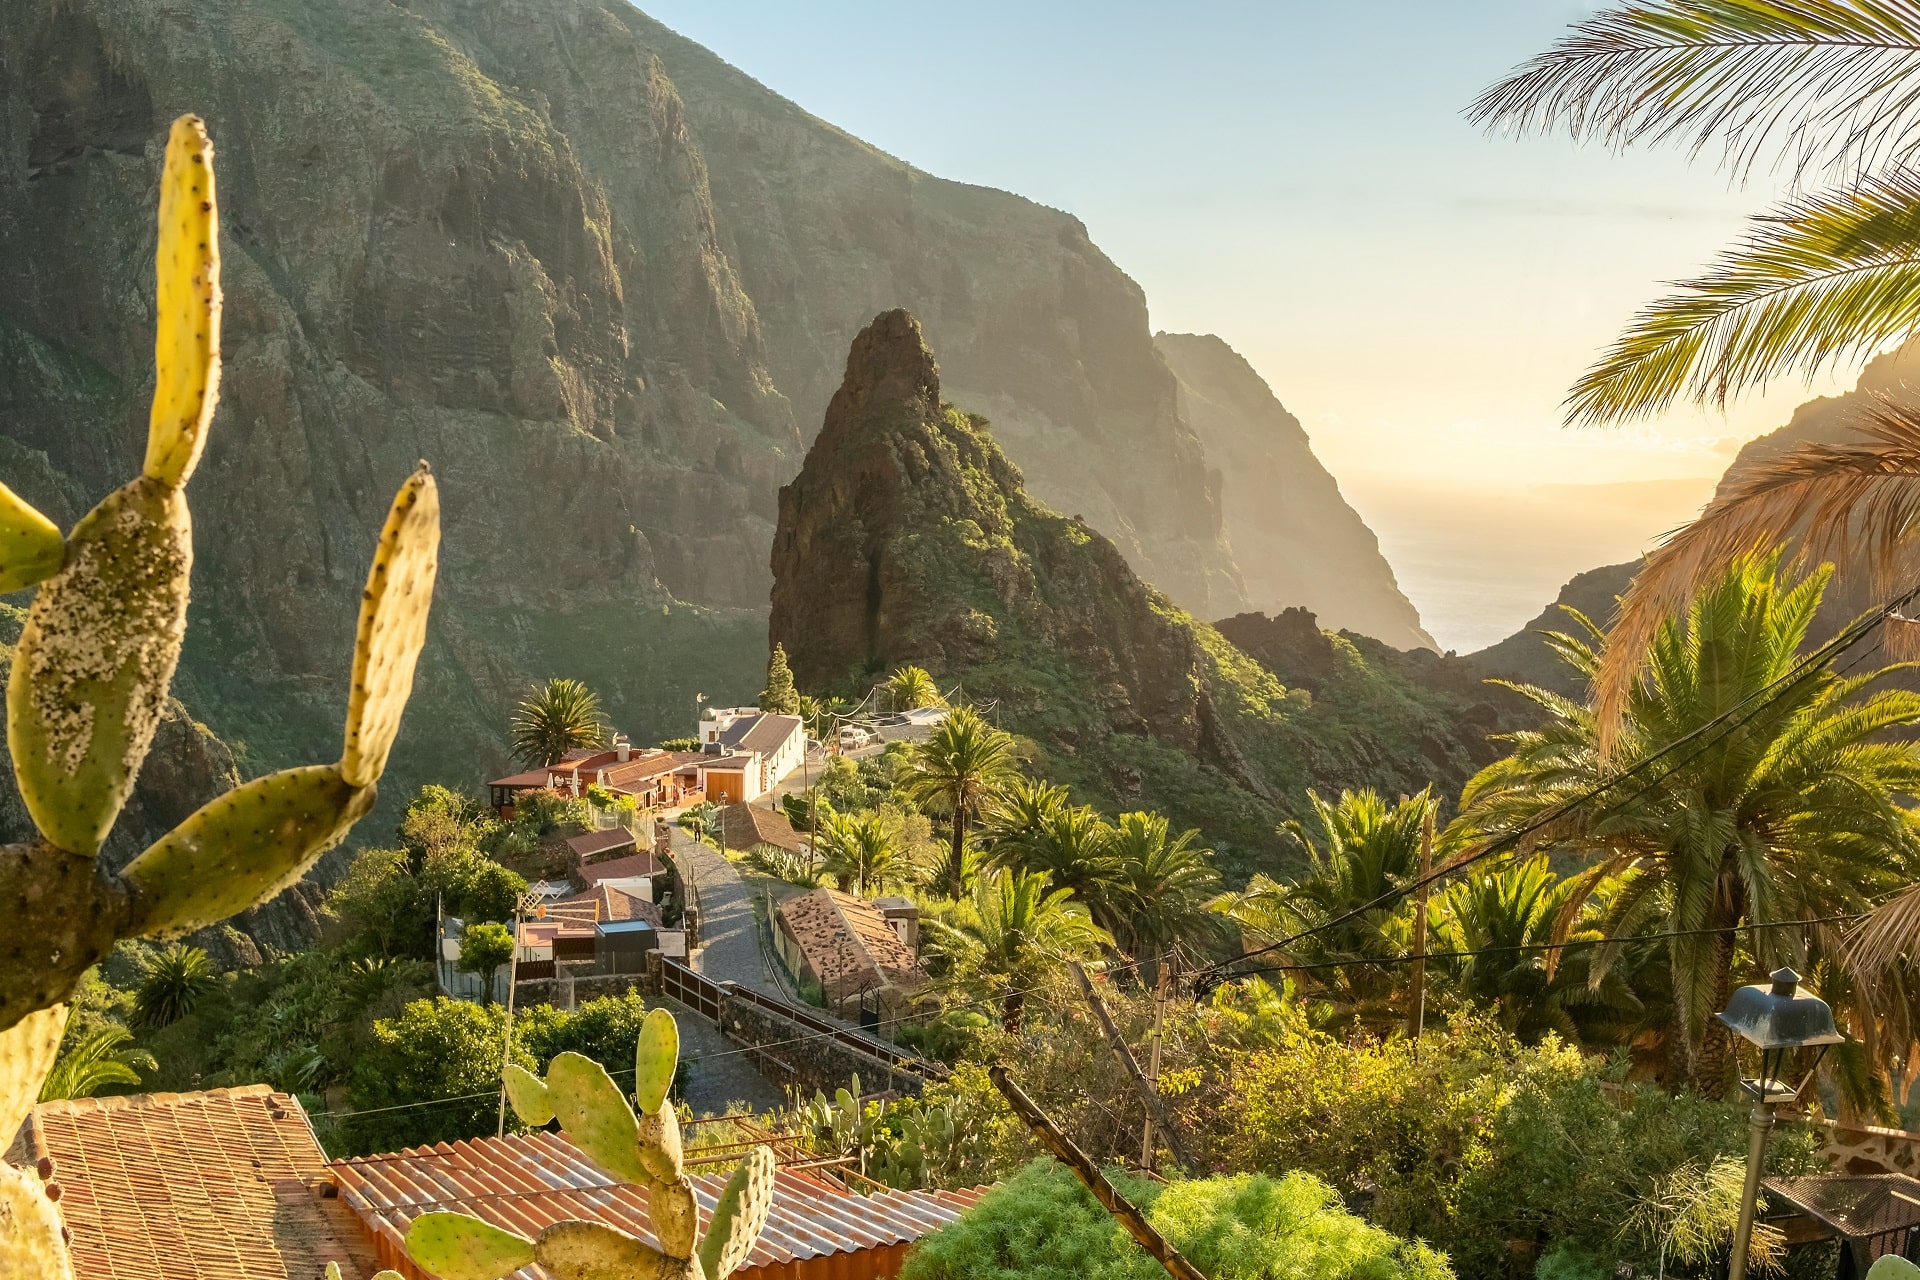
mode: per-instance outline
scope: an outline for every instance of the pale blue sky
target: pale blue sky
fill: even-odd
[[[1766,178],[1736,190],[1712,166],[1671,150],[1618,154],[1561,140],[1490,138],[1467,124],[1460,111],[1490,81],[1545,45],[1592,6],[1549,0],[1491,0],[1144,4],[1063,0],[918,5],[844,0],[655,0],[640,7],[816,114],[932,173],[1014,191],[1081,216],[1096,242],[1145,288],[1156,328],[1219,333],[1250,359],[1311,433],[1317,451],[1379,534],[1406,588],[1443,643],[1470,649],[1527,620],[1571,572],[1625,557],[1696,508],[1738,442],[1781,423],[1808,389],[1784,385],[1721,416],[1688,410],[1642,429],[1566,432],[1557,410],[1566,386],[1662,281],[1693,272],[1778,193]]]

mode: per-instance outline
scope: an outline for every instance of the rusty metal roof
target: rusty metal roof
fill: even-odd
[[[561,1133],[541,1132],[498,1139],[484,1138],[378,1156],[342,1159],[329,1166],[344,1201],[362,1217],[382,1264],[418,1280],[428,1278],[403,1252],[404,1233],[415,1218],[437,1209],[464,1212],[529,1237],[557,1220],[580,1219],[602,1222],[653,1243],[645,1188],[619,1182],[590,1161]],[[868,1280],[895,1274],[908,1246],[929,1232],[954,1221],[986,1191],[889,1191],[857,1196],[804,1171],[784,1168],[777,1171],[775,1197],[766,1228],[739,1274],[744,1280]],[[731,1168],[725,1164],[689,1171],[704,1223],[710,1216]],[[514,1274],[524,1280],[550,1280],[542,1268],[528,1267]]]

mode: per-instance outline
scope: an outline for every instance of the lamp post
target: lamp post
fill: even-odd
[[[1761,1050],[1761,1073],[1757,1079],[1743,1079],[1740,1086],[1754,1104],[1750,1114],[1750,1141],[1743,1193],[1730,1263],[1729,1280],[1744,1280],[1766,1146],[1774,1123],[1777,1104],[1795,1099],[1811,1077],[1827,1047],[1845,1040],[1837,1031],[1830,1007],[1810,991],[1799,991],[1800,976],[1787,966],[1771,973],[1771,985],[1748,985],[1737,990],[1717,1019]],[[1793,1050],[1816,1046],[1820,1052],[1799,1085],[1788,1085],[1779,1079]]]

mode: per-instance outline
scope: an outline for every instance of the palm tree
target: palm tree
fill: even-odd
[[[542,766],[554,765],[576,748],[604,746],[609,738],[599,699],[585,684],[572,678],[556,677],[532,689],[516,708],[511,724],[514,752],[525,763]]]
[[[108,1021],[65,1044],[37,1095],[40,1102],[91,1097],[112,1084],[139,1086],[142,1082],[140,1072],[157,1070],[157,1060],[145,1049],[123,1047],[133,1038],[131,1030],[118,1023]]]
[[[1704,1093],[1720,1096],[1730,1043],[1709,1015],[1729,997],[1741,929],[1762,970],[1790,961],[1804,968],[1816,937],[1802,927],[1750,927],[1859,912],[1879,893],[1904,880],[1916,847],[1914,821],[1896,799],[1920,789],[1920,757],[1910,745],[1884,741],[1886,731],[1920,724],[1920,694],[1870,688],[1885,672],[1848,678],[1814,667],[1788,679],[1830,574],[1824,569],[1795,582],[1781,580],[1778,554],[1740,560],[1681,617],[1667,619],[1654,639],[1647,672],[1629,688],[1618,734],[1626,759],[1659,757],[1652,766],[1629,774],[1602,749],[1597,715],[1590,707],[1539,689],[1516,686],[1550,715],[1544,728],[1511,735],[1512,753],[1468,782],[1455,834],[1474,840],[1493,838],[1544,818],[1551,820],[1530,838],[1536,846],[1577,851],[1594,860],[1559,911],[1563,922],[1581,909],[1586,893],[1612,881],[1616,887],[1597,923],[1609,938],[1628,937],[1657,914],[1666,925],[1675,1019],[1670,1081],[1686,1068]],[[1600,660],[1590,642],[1562,634],[1554,642],[1576,669],[1592,674]]]
[[[946,874],[948,896],[958,899],[966,893],[966,857],[968,824],[1018,773],[1013,736],[986,723],[971,708],[955,708],[925,739],[912,747],[901,781],[906,794],[923,809],[949,818],[951,835]]]
[[[1483,94],[1472,109],[1481,122],[1520,129],[1560,127],[1613,145],[1678,138],[1699,151],[1719,141],[1736,173],[1771,155],[1841,175],[1836,189],[1799,197],[1753,222],[1746,237],[1703,274],[1643,311],[1568,397],[1570,419],[1602,423],[1660,411],[1681,398],[1719,403],[1770,378],[1875,351],[1920,329],[1920,54],[1920,9],[1909,3],[1836,3],[1832,0],[1638,0],[1582,21],[1553,48]],[[1653,553],[1624,598],[1596,682],[1603,745],[1610,745],[1632,682],[1660,625],[1745,554],[1798,534],[1810,563],[1834,558],[1844,575],[1855,569],[1852,551],[1869,551],[1869,576],[1882,579],[1911,544],[1920,497],[1920,419],[1910,405],[1886,402],[1867,415],[1856,440],[1840,446],[1806,445],[1748,469],[1689,526]],[[1902,626],[1892,638],[1913,651],[1916,629]]]
[[[1016,776],[995,798],[994,802],[981,815],[985,838],[995,865],[1014,865],[1022,861],[1031,847],[1043,838],[1044,826],[1054,813],[1070,805],[1070,793],[1066,787],[1035,778]]]
[[[1072,897],[1071,891],[1052,887],[1044,874],[1002,869],[975,880],[969,905],[956,924],[926,921],[938,944],[957,972],[973,978],[1002,1002],[1002,1026],[1011,1033],[1019,1031],[1027,992],[1063,962],[1095,956],[1113,940]]]
[[[825,871],[834,876],[844,891],[851,885],[855,894],[864,897],[871,887],[878,887],[899,879],[904,869],[901,850],[892,826],[878,810],[851,814],[825,813],[817,832]]]
[[[896,669],[881,686],[888,704],[893,711],[900,712],[947,705],[944,697],[928,672],[921,667],[908,665]]]
[[[819,698],[800,693],[797,697],[797,713],[803,720],[807,733],[817,741],[825,742],[832,736],[838,721],[852,710],[852,704],[844,698],[833,696]]]
[[[134,1018],[139,1025],[156,1029],[170,1025],[193,1011],[198,1002],[217,983],[217,976],[208,955],[203,949],[175,941],[148,962],[135,998]]]
[[[1045,874],[1056,888],[1068,889],[1099,918],[1120,867],[1112,852],[1113,829],[1093,808],[1069,804],[1066,788],[1017,780],[984,817],[983,824],[993,838],[989,858],[991,865]]]
[[[1158,813],[1132,812],[1122,814],[1108,841],[1114,868],[1103,911],[1097,911],[1126,953],[1137,961],[1152,957],[1162,964],[1170,962],[1179,944],[1208,944],[1219,937],[1222,920],[1207,906],[1220,892],[1221,880],[1212,863],[1212,850],[1198,845],[1199,832],[1190,829],[1170,838],[1168,819]]]

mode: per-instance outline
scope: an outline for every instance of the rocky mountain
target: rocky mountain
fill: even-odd
[[[1502,727],[1503,712],[1464,664],[1428,653],[1404,654],[1364,637],[1326,633],[1305,613],[1237,615],[1216,629],[1198,623],[1135,573],[1114,543],[1079,518],[1057,513],[1030,496],[989,420],[946,401],[939,368],[911,314],[896,309],[880,315],[854,339],[840,385],[798,476],[781,490],[772,558],[771,640],[783,644],[800,687],[854,693],[896,666],[912,662],[962,686],[995,720],[1028,739],[1038,768],[1108,809],[1159,808],[1230,849],[1230,864],[1245,869],[1280,849],[1275,825],[1304,807],[1305,789],[1372,785],[1394,794],[1437,781],[1448,792],[1494,753],[1485,735]]]
[[[1558,657],[1541,636],[1544,632],[1578,633],[1578,625],[1565,608],[1576,609],[1601,628],[1609,626],[1617,598],[1627,588],[1640,564],[1636,561],[1584,571],[1565,584],[1554,601],[1520,631],[1484,649],[1463,656],[1465,661],[1487,674],[1542,687],[1572,696],[1585,694],[1585,681]]]
[[[192,497],[198,523],[194,620],[176,691],[258,768],[331,757],[336,744],[359,583],[387,499],[418,457],[431,460],[442,487],[446,532],[434,625],[389,790],[430,779],[466,786],[505,766],[505,710],[531,680],[566,673],[593,683],[621,728],[653,739],[687,732],[696,693],[757,688],[778,488],[794,475],[853,332],[881,307],[911,305],[946,355],[951,391],[985,414],[1038,495],[1109,538],[1133,570],[1203,617],[1290,600],[1248,596],[1222,514],[1220,469],[1181,410],[1181,388],[1154,345],[1141,292],[1067,213],[922,173],[816,119],[619,0],[17,0],[0,15],[0,475],[60,520],[71,521],[137,466],[151,381],[152,208],[166,121],[185,110],[207,117],[218,151],[227,301],[223,397]],[[1239,554],[1264,575],[1298,549],[1254,523]]]
[[[1209,463],[1219,471],[1224,529],[1237,554],[1249,601],[1260,610],[1305,608],[1330,628],[1357,631],[1402,649],[1439,648],[1398,584],[1374,534],[1341,494],[1337,481],[1314,455],[1306,432],[1247,361],[1216,335],[1156,333],[1154,344],[1178,381],[1181,407],[1204,445]]]

